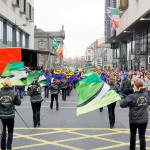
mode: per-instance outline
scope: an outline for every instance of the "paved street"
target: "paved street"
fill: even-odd
[[[41,127],[33,128],[32,114],[30,102],[28,96],[24,97],[23,101],[21,106],[17,107],[18,112],[24,119],[30,128],[26,127],[18,116],[16,113],[15,125],[15,129],[13,145],[13,150],[23,150],[21,149],[30,150],[89,150],[105,150],[109,149],[114,150],[127,150],[129,146],[129,141],[128,118],[128,109],[121,109],[117,104],[116,113],[116,122],[114,130],[109,128],[107,108],[106,106],[103,112],[99,112],[99,110],[94,111],[78,117],[76,115],[77,98],[77,94],[75,90],[73,90],[70,97],[67,97],[67,101],[61,101],[61,95],[59,95],[59,103],[60,107],[59,111],[56,111],[55,107],[51,111],[49,106],[50,102],[50,99],[45,99],[45,102],[42,103],[41,116]],[[150,149],[150,125],[148,125],[148,129],[146,134],[147,144],[147,149]],[[137,145],[138,149],[139,149],[138,143]]]

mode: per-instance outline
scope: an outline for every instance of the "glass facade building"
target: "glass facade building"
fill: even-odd
[[[6,19],[0,16],[0,43],[4,44],[10,47],[19,47],[28,48],[29,44],[29,34],[28,34],[19,28],[20,27],[10,22]]]

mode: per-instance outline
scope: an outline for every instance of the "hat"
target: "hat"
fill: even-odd
[[[123,75],[123,79],[126,79],[127,77],[127,75]]]

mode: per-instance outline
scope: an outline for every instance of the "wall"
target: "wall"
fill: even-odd
[[[21,14],[20,11],[19,7],[15,7],[12,5],[12,1],[14,0],[1,0],[0,3],[1,8],[0,9],[0,15],[1,15],[11,22],[17,25],[27,24],[26,25],[28,26],[19,26],[19,28],[20,28],[25,31],[25,32],[29,34],[29,48],[34,48],[34,22],[30,22],[30,21],[26,19],[26,15],[25,14]],[[33,8],[34,4],[34,0],[27,0],[27,2],[29,2],[32,6]]]
[[[141,18],[144,14],[150,12],[150,0],[129,0],[129,6],[128,8],[122,16],[120,20],[120,28],[117,29],[117,33],[116,34],[118,35],[131,25],[137,20]]]

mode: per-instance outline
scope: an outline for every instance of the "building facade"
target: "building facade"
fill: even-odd
[[[32,48],[33,50],[34,46],[34,0],[2,0],[4,1],[0,1],[0,7],[1,5],[0,14],[0,47],[8,46],[9,47],[15,47]]]
[[[100,69],[112,69],[113,65],[112,67],[113,52],[112,48],[111,50],[110,44],[106,44],[104,41],[104,38],[100,38],[102,39],[99,39],[92,43],[86,50],[85,56],[86,60],[86,66],[89,67],[96,67]]]
[[[150,64],[149,60],[150,52],[150,1],[148,0],[137,0],[117,0],[116,7],[120,8],[121,1],[125,3],[123,4],[128,6],[123,12],[120,19],[120,27],[116,29],[116,31],[115,35],[111,36],[105,40],[110,43],[111,43],[111,47],[115,50],[113,52],[114,57],[114,61],[113,64],[114,68],[118,67],[122,70],[140,70],[142,66],[143,67],[147,68],[146,69],[150,70]]]
[[[44,51],[50,51],[49,55],[42,54],[38,54],[38,66],[43,66],[45,70],[46,69],[49,69],[53,67],[60,67],[62,63],[62,59],[59,59],[56,54],[55,50],[53,48],[53,39],[56,38],[60,45],[63,47],[64,43],[65,35],[64,28],[62,25],[62,30],[61,30],[57,32],[50,32],[42,31],[44,30],[37,28],[35,25],[34,32],[34,45],[35,49],[41,50]]]

